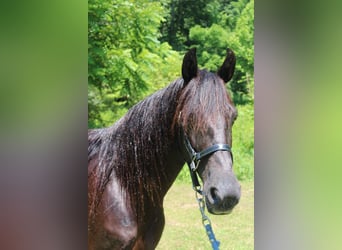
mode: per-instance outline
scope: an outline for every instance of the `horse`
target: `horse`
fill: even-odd
[[[185,163],[196,164],[193,169],[203,182],[203,194],[208,211],[213,214],[229,214],[239,201],[241,190],[240,185],[233,171],[233,156],[230,148],[232,144],[232,126],[238,114],[225,85],[233,76],[236,60],[234,52],[228,48],[223,64],[216,73],[210,72],[205,69],[201,70],[198,67],[195,47],[186,53],[183,59],[181,72],[182,76],[132,107],[125,115],[110,127],[98,129],[89,129],[88,134],[88,249],[155,249],[161,237],[165,222],[163,207],[163,199]],[[195,153],[189,155],[189,148]]]

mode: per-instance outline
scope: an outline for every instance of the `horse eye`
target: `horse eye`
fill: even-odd
[[[238,116],[237,113],[235,114],[233,114],[232,119],[232,126],[234,124]]]

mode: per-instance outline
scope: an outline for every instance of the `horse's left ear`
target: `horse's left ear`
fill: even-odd
[[[197,76],[198,69],[197,62],[196,52],[196,48],[192,48],[185,54],[182,65],[182,76],[184,80],[185,85],[186,84],[193,78]]]
[[[220,68],[217,73],[226,83],[231,79],[234,73],[235,68],[236,60],[234,52],[230,49],[228,47],[226,57],[224,61],[224,62]]]

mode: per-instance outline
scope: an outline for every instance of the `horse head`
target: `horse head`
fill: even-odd
[[[225,214],[230,212],[238,202],[240,198],[240,185],[233,171],[232,134],[232,127],[237,115],[237,111],[232,101],[227,92],[225,85],[232,77],[234,72],[236,59],[232,50],[228,49],[226,57],[222,65],[216,73],[198,69],[195,49],[191,49],[184,57],[182,67],[182,74],[184,83],[182,92],[179,99],[178,110],[178,125],[180,133],[179,138],[182,152],[186,160],[191,167],[191,171],[198,173],[203,183],[203,193],[206,203],[209,212],[215,214]]]

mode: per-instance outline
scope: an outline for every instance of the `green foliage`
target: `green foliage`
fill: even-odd
[[[241,105],[237,106],[238,112],[238,117],[234,124],[233,129],[233,145],[232,147],[234,155],[234,171],[239,180],[252,179],[254,175],[254,109],[252,105]]]
[[[235,103],[243,103],[243,95],[246,94],[247,100],[254,102],[254,0],[250,0],[245,6],[241,13],[238,17],[236,21],[236,26],[234,30],[233,34],[229,40],[230,46],[235,52],[237,57],[236,73],[234,77],[231,85],[231,89],[234,94],[234,99]]]
[[[230,2],[226,4],[222,4],[222,8],[219,15],[217,24],[218,23],[224,27],[229,27],[232,31],[236,26],[236,25],[238,17],[242,15],[242,12],[246,6],[250,1],[251,0],[234,0],[232,1],[227,1]]]
[[[201,48],[198,54],[198,61],[201,66],[208,69],[208,70],[215,71],[222,65],[226,52],[226,50],[229,46],[229,32],[224,28],[214,23],[211,27],[207,28],[203,28],[198,25],[194,26],[190,31],[190,39],[193,41],[193,45]]]
[[[199,25],[203,27],[210,27],[217,19],[217,15],[221,5],[222,5],[222,1],[216,0],[206,1],[208,0],[189,0],[185,1],[173,0],[164,1],[165,8],[169,10],[169,11],[161,25],[160,28],[162,35],[162,41],[168,41],[172,48],[178,51],[182,51],[186,49],[191,43],[189,37],[190,29],[196,25]]]
[[[164,86],[180,75],[180,69],[181,59],[178,53],[171,48],[169,44],[180,51],[192,46],[199,46],[198,59],[200,66],[215,71],[221,64],[228,46],[235,51],[237,58],[236,71],[229,87],[235,103],[240,104],[254,101],[254,71],[253,24],[254,16],[253,12],[254,0],[240,0],[236,1],[220,0],[202,1],[204,0],[188,1],[165,0],[161,1],[139,0],[118,0],[113,2],[109,0],[89,0],[88,5],[89,12],[88,17],[89,21],[88,34],[89,39],[88,52],[88,76],[89,88],[88,103],[88,127],[99,127],[108,125],[119,118],[133,105],[143,98]]]
[[[164,86],[179,74],[181,58],[167,43],[160,43],[158,39],[159,34],[158,27],[163,18],[164,10],[159,2],[146,0],[118,0],[114,2],[107,0],[89,0],[89,19],[88,36],[89,40],[88,51],[88,83],[89,87],[88,101],[89,127],[97,127],[109,125],[123,114],[129,108],[147,95]],[[169,63],[174,64],[171,68]]]
[[[215,72],[223,61],[227,47],[233,49],[237,58],[236,70],[233,78],[227,86],[232,95],[239,112],[239,116],[233,128],[234,149],[234,169],[239,179],[252,179],[254,172],[253,168],[254,142],[253,134],[254,72],[254,0],[212,0],[208,1],[200,0],[164,0],[160,1],[150,0],[88,0],[88,128],[108,126],[124,115],[130,107],[145,97],[168,84],[173,80],[180,76],[182,59],[180,55],[190,47],[198,47],[198,61],[201,66]],[[185,166],[178,179],[190,181],[188,170]]]
[[[254,0],[247,1],[245,0],[239,0],[241,1],[233,2],[222,10],[221,18],[216,19],[218,23],[213,24],[209,27],[204,27],[197,25],[190,29],[189,35],[191,42],[191,46],[200,47],[203,51],[199,56],[198,60],[201,65],[212,71],[216,71],[222,63],[222,58],[224,58],[227,47],[231,48],[235,52],[237,59],[236,70],[233,78],[229,86],[233,96],[234,102],[238,104],[242,104],[246,102],[253,102],[254,98],[254,24]]]

